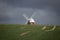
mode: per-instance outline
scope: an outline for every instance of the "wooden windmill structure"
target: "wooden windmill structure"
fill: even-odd
[[[27,14],[23,14],[23,15],[27,21],[26,22],[25,24],[29,24],[33,25],[36,24],[34,19],[32,18],[34,17],[36,13],[32,13],[34,14],[29,18],[25,15]]]

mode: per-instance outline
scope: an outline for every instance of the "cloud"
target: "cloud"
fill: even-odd
[[[36,12],[36,16],[34,18],[38,24],[60,24],[60,15],[59,12],[56,11],[55,9],[56,9],[57,7],[56,7],[57,4],[59,4],[59,2],[57,3],[57,2],[54,2],[52,1],[52,4],[51,1],[43,1],[41,0],[40,1],[38,0],[38,1],[35,0],[35,1],[34,0],[28,0],[28,3],[27,0],[23,0],[23,1],[15,0],[15,1],[10,0],[10,2],[7,0],[3,2],[0,2],[0,23],[7,23],[8,24],[8,23],[11,23],[12,24],[13,23],[13,24],[24,24],[26,21],[22,15],[25,13],[29,18],[33,13]],[[53,7],[54,4],[56,8]],[[47,5],[45,4],[47,2],[48,3]],[[51,4],[51,5],[48,5],[48,4]],[[11,4],[11,2],[13,3]],[[41,8],[41,7],[43,7]],[[56,5],[55,4],[56,4]],[[58,10],[58,9],[57,10]],[[59,15],[59,16],[58,16]]]

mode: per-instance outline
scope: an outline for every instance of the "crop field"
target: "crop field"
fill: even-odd
[[[45,25],[47,26],[43,25],[26,25],[14,24],[0,24],[0,40],[60,40],[60,26],[59,25],[55,26],[57,25]]]

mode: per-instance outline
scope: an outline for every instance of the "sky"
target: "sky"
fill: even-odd
[[[23,16],[24,13],[25,15],[26,13],[27,17],[31,17],[32,14],[35,13],[37,14],[33,17],[35,20],[37,25],[38,24],[54,24],[59,25],[60,23],[60,0],[0,0],[0,24],[25,24],[26,20]]]

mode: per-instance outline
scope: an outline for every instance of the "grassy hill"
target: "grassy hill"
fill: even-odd
[[[25,25],[13,24],[0,24],[0,40],[60,40],[60,26],[56,26],[54,30],[52,28],[55,26],[51,25],[46,26],[42,25]]]

